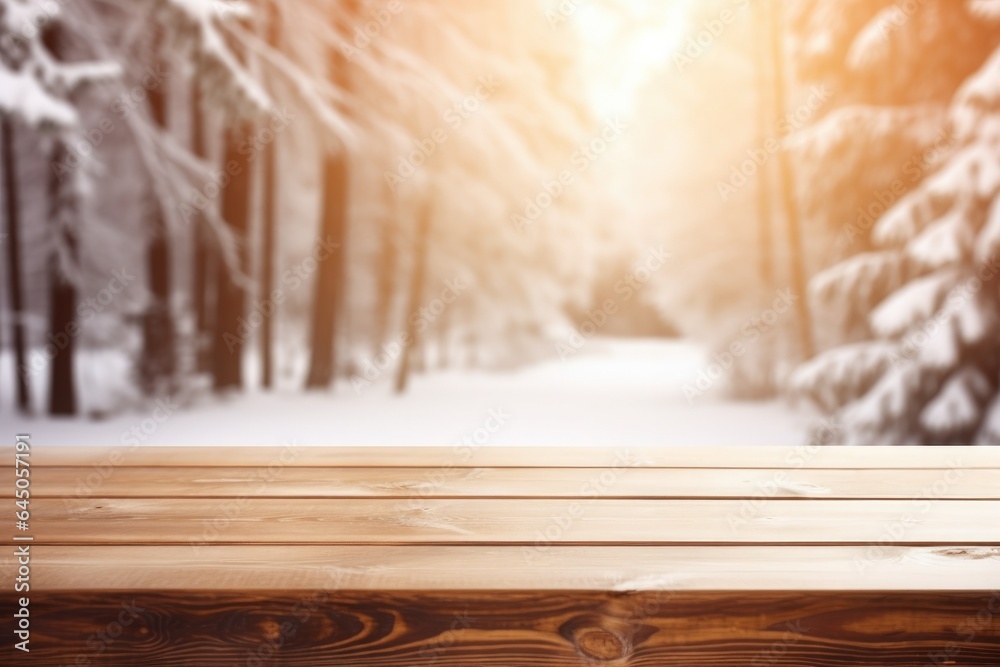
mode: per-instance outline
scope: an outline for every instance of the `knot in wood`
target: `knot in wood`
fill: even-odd
[[[266,619],[259,624],[261,633],[266,640],[273,642],[280,636],[280,624],[276,621],[272,619]]]
[[[579,651],[589,658],[602,661],[612,661],[622,659],[627,653],[627,645],[619,636],[602,628],[585,628],[577,631],[575,639]]]

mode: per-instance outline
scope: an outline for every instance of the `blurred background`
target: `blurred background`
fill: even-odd
[[[0,5],[0,211],[0,416],[7,428],[51,445],[671,445],[1000,444],[1000,265],[1000,0],[249,0],[1,0]]]

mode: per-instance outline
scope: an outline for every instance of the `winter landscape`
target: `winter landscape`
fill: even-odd
[[[847,445],[1000,444],[1000,0],[493,0],[467,3],[403,0],[0,0],[0,416],[9,435],[27,431],[37,444],[119,446],[178,445]]]

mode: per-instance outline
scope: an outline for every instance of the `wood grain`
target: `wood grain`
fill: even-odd
[[[33,618],[36,638],[28,664],[38,667],[72,664],[135,665],[192,665],[218,667],[270,665],[368,667],[570,666],[589,665],[744,667],[856,667],[866,665],[913,667],[940,664],[996,667],[1000,649],[1000,628],[990,609],[1000,613],[1000,597],[988,593],[954,594],[945,599],[920,593],[886,595],[875,593],[643,593],[621,594],[587,591],[505,593],[483,592],[311,592],[295,595],[250,591],[196,597],[160,591],[124,591],[110,595],[60,591],[34,596]]]
[[[38,498],[87,497],[122,498],[219,498],[224,497],[317,498],[572,498],[600,492],[604,499],[653,498],[657,499],[720,498],[900,499],[929,497],[955,499],[1000,499],[1000,469],[919,469],[894,471],[890,475],[883,470],[824,469],[626,468],[617,471],[581,468],[453,468],[440,470],[407,468],[312,468],[180,467],[131,467],[123,475],[112,469],[45,467],[36,469],[32,482],[32,496]],[[13,497],[13,469],[0,468],[0,497]],[[950,478],[960,483],[947,484]]]
[[[299,446],[273,447],[54,447],[36,447],[32,454],[32,466],[190,467],[223,466],[259,467],[277,465],[285,467],[414,467],[430,469],[457,467],[554,467],[607,468],[623,457],[639,467],[668,468],[760,468],[803,469],[812,468],[893,469],[1000,468],[1000,447],[829,447],[810,445],[795,447],[633,447],[624,445],[618,448],[568,447],[356,447],[338,448]],[[2,447],[0,458],[5,463],[13,459],[12,447]]]
[[[39,499],[32,502],[36,542],[46,544],[241,543],[498,543],[531,544],[538,542],[608,544],[743,544],[752,543],[785,544],[835,543],[864,544],[885,540],[897,544],[1000,544],[1000,522],[989,520],[1000,515],[1000,501],[824,500],[768,500],[755,507],[740,500],[609,500],[598,498],[579,500],[536,499],[520,502],[490,499],[422,500],[371,499],[325,500],[240,498],[220,499],[95,498],[91,499]]]
[[[83,449],[36,447],[31,456],[31,587],[32,649],[29,661],[2,644],[0,665],[251,666],[553,667],[564,665],[762,667],[1000,665],[1000,448],[793,448],[605,449],[229,448]],[[0,471],[0,494],[12,503],[13,453],[7,448]],[[1,629],[11,638],[12,593],[0,594]],[[0,557],[0,572],[8,583],[18,571],[12,548]]]
[[[215,590],[308,590],[334,586],[346,590],[494,590],[499,591],[568,590],[629,591],[635,590],[844,591],[974,591],[1000,589],[1000,547],[932,547],[866,546],[779,547],[751,546],[734,547],[526,546],[309,546],[279,545],[175,546],[33,546],[33,589],[38,591],[69,590],[110,591],[138,589],[208,592]],[[0,562],[5,576],[13,578],[15,561],[9,557]]]

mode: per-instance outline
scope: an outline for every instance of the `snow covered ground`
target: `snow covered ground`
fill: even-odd
[[[152,404],[100,421],[88,419],[61,420],[12,418],[9,356],[3,360],[0,370],[4,379],[2,421],[12,430],[31,433],[34,443],[68,446],[134,444],[163,446],[190,445],[258,446],[291,443],[302,445],[405,445],[450,446],[469,438],[488,446],[635,445],[796,445],[804,443],[808,417],[780,403],[730,403],[708,393],[691,401],[684,396],[683,385],[694,382],[708,363],[698,346],[674,340],[592,340],[576,356],[506,373],[457,371],[416,376],[406,396],[394,396],[385,380],[358,391],[345,381],[330,393],[283,392],[266,394],[254,391],[222,399],[208,396],[182,408],[165,403]],[[111,363],[100,358],[81,361],[82,365]],[[83,379],[95,368],[80,368]]]

